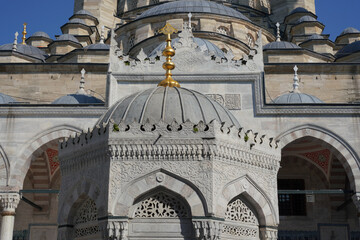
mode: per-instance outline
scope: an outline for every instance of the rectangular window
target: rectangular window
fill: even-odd
[[[280,194],[278,195],[279,207],[279,212],[280,216],[306,216],[306,198],[305,194]],[[305,184],[304,179],[278,179],[278,190],[305,190]]]

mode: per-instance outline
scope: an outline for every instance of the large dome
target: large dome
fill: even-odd
[[[77,94],[69,94],[61,97],[52,102],[52,104],[60,104],[64,105],[69,104],[101,104],[105,103],[101,100],[93,96],[85,94],[81,94],[75,93]]]
[[[143,125],[148,120],[152,123],[157,123],[162,120],[166,123],[171,124],[174,120],[179,123],[183,123],[189,120],[193,123],[197,123],[201,121],[208,123],[214,120],[221,122],[225,122],[238,128],[240,127],[240,125],[233,115],[224,107],[215,101],[198,92],[184,88],[168,87],[155,87],[129,96],[122,99],[116,103],[99,119],[97,125],[104,122],[107,123],[112,119],[116,123],[120,123],[122,120],[125,124],[129,124],[135,121]]]
[[[211,1],[193,0],[185,0],[181,1],[176,1],[159,5],[152,8],[142,13],[137,19],[141,19],[143,18],[165,14],[186,13],[207,13],[221,15],[228,16],[244,20],[252,22],[248,18],[238,11],[220,4]]]
[[[210,52],[208,53],[212,52],[217,56],[215,57],[225,58],[225,55],[223,51],[219,49],[216,45],[207,40],[200,38],[193,37],[194,41],[199,47],[205,51]],[[166,46],[166,42],[164,42],[160,44],[150,53],[149,57],[155,57],[160,51],[160,53],[164,50]],[[179,38],[174,38],[176,39],[172,39],[171,44],[172,46],[179,41]]]

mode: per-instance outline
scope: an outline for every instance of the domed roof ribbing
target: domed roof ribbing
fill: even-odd
[[[87,46],[83,49],[96,50],[108,50],[110,49],[110,45],[101,43],[95,43],[97,44],[92,44],[88,46]]]
[[[52,104],[97,104],[104,103],[104,102],[97,98],[93,96],[84,94],[80,94],[76,93],[77,94],[71,94],[63,96],[59,98],[52,102]]]
[[[297,13],[306,13],[310,12],[306,9],[301,7],[297,7],[299,8],[295,8],[295,9],[291,11],[289,15]]]
[[[191,12],[192,13],[207,13],[228,16],[244,20],[252,22],[248,18],[238,11],[220,4],[211,1],[193,0],[184,0],[180,1],[176,1],[159,5],[152,8],[142,13],[137,19],[141,19],[146,17],[162,15],[163,14],[187,13]]]
[[[263,48],[263,50],[274,49],[300,49],[302,48],[293,43],[284,41],[277,41],[266,44]]]
[[[78,11],[73,15],[85,15],[94,16],[92,13],[86,10],[83,9]]]
[[[347,45],[338,51],[335,55],[336,58],[338,58],[346,56],[356,52],[359,52],[360,50],[360,41],[356,41],[352,43]]]
[[[46,38],[51,39],[50,37],[47,33],[40,31],[36,32],[30,36],[33,37],[42,37]]]
[[[1,93],[0,94],[0,104],[5,104],[14,103],[17,101],[15,100],[11,97],[5,94]]]
[[[284,94],[274,99],[274,103],[279,104],[306,104],[319,103],[323,103],[321,100],[314,96],[307,94],[303,93],[289,92],[291,93]]]
[[[80,42],[73,36],[74,35],[69,34],[64,34],[60,36],[54,41],[72,41],[78,43]]]
[[[343,35],[353,33],[360,33],[360,31],[358,29],[351,27],[347,27],[349,28],[344,29],[342,33],[339,35]]]
[[[47,56],[47,54],[42,50],[36,47],[29,45],[17,44],[17,48],[16,52],[22,53],[22,54],[30,56],[38,59],[45,60],[45,59]],[[11,51],[13,48],[13,44],[9,43],[11,44],[7,44],[0,46],[0,51]]]
[[[304,16],[299,19],[297,19],[299,20],[295,23],[298,24],[305,22],[317,22],[317,21],[314,17],[308,16]]]
[[[68,23],[77,23],[86,25],[85,21],[81,19],[77,18],[74,18],[70,20],[69,19]]]
[[[202,49],[209,52],[213,52],[216,56],[221,58],[225,58],[225,55],[223,51],[219,49],[216,45],[207,40],[200,38],[198,38],[194,37],[193,39],[196,44]],[[166,42],[164,42],[160,44],[150,53],[149,57],[154,57],[156,56],[158,52],[162,52],[165,48],[166,46]],[[172,46],[179,41],[179,38],[174,38],[176,39],[172,39],[171,44]]]
[[[197,123],[201,121],[208,123],[214,119],[220,122],[225,122],[238,128],[240,127],[240,125],[233,115],[224,107],[215,101],[198,92],[184,88],[168,87],[156,87],[129,96],[122,99],[113,105],[98,121],[98,123],[108,122],[112,119],[115,123],[119,123],[122,121],[126,124],[131,124],[134,120],[140,124],[144,124],[148,118],[151,123],[157,123],[162,120],[166,123],[171,124],[174,120],[179,123],[183,123],[189,120],[193,123]]]

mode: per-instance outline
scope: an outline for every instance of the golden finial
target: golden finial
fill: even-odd
[[[176,32],[177,34],[178,30],[174,28],[168,23],[163,27],[163,28],[159,30],[159,33],[162,33],[167,35],[167,41],[166,39],[167,44],[164,50],[163,51],[163,56],[166,56],[166,62],[163,63],[163,67],[166,71],[166,75],[165,73],[166,78],[158,84],[158,86],[169,87],[180,87],[180,84],[172,78],[172,75],[171,70],[175,69],[175,65],[172,61],[171,56],[172,58],[175,54],[175,50],[171,47],[171,34]]]
[[[26,41],[25,43],[27,31],[26,30],[27,23],[24,23],[23,26],[24,26],[22,34],[23,34],[22,40],[22,44],[25,45],[26,45]]]

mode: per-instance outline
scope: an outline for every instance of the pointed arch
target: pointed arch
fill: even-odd
[[[219,216],[224,217],[228,203],[236,197],[241,194],[249,203],[253,207],[256,212],[260,225],[265,226],[276,226],[279,222],[277,202],[277,195],[275,200],[271,201],[271,200],[265,193],[247,174],[241,177],[236,179],[224,186],[222,193],[219,197],[218,204],[216,207],[216,212]]]
[[[360,179],[359,156],[347,142],[339,136],[329,130],[322,127],[310,124],[307,124],[299,126],[290,129],[280,134],[275,139],[280,140],[281,148],[283,148],[290,143],[300,138],[309,136],[314,138],[327,147],[339,160],[343,166],[348,177],[350,182],[351,188],[353,190],[356,192],[360,192],[360,181],[356,181],[356,179]]]
[[[9,184],[16,187],[21,188],[23,182],[31,163],[32,157],[42,152],[48,148],[48,144],[53,141],[56,140],[81,132],[81,129],[73,126],[67,125],[61,125],[59,126],[53,127],[46,130],[35,136],[28,141],[26,145],[21,148],[15,164],[11,166],[10,171],[12,172],[16,172],[16,176],[10,177]],[[16,169],[16,171],[12,170]]]
[[[2,187],[7,186],[9,185],[10,167],[10,163],[6,153],[3,148],[4,147],[0,146],[0,159],[1,157],[0,166],[0,186]]]
[[[134,203],[136,199],[145,194],[161,186],[162,187],[170,191],[174,192],[178,194],[184,199],[185,199],[191,210],[192,216],[205,216],[207,212],[207,207],[205,199],[203,195],[198,188],[196,188],[194,184],[176,175],[162,169],[153,172],[134,180],[125,186],[124,191],[122,191],[117,195],[116,200],[111,208],[111,212],[119,216],[128,216],[131,207]]]

